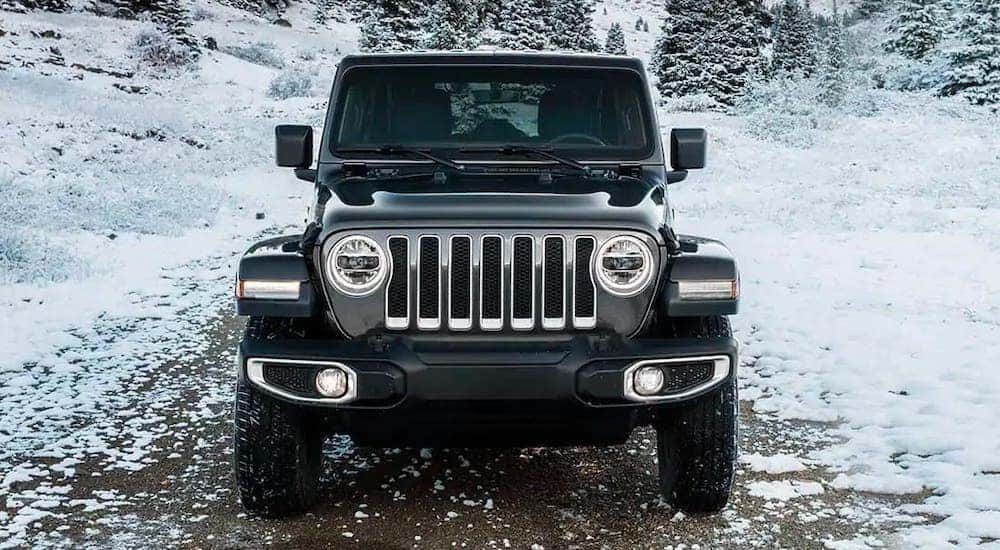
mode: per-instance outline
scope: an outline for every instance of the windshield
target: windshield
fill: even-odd
[[[577,158],[602,159],[642,158],[650,152],[652,142],[643,81],[634,71],[611,69],[442,66],[422,67],[361,67],[350,69],[343,78],[330,140],[332,150],[362,149],[388,145],[444,151],[452,156],[477,154],[467,150],[503,146],[520,146],[546,149]]]

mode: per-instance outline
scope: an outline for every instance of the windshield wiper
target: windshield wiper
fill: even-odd
[[[492,152],[504,155],[513,155],[517,154],[528,155],[533,155],[551,160],[568,167],[590,174],[591,170],[589,167],[575,160],[555,154],[546,149],[537,148],[518,145],[504,145],[493,147],[476,147],[459,149],[459,152]]]
[[[465,170],[464,166],[452,160],[435,155],[425,150],[395,145],[382,145],[375,147],[350,148],[336,149],[337,153],[370,153],[386,155],[414,155],[429,160],[433,162],[459,171]]]

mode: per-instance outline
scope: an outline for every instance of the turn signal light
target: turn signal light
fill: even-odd
[[[739,279],[734,280],[708,280],[686,281],[678,281],[678,292],[680,300],[734,300],[739,297]]]
[[[237,298],[275,300],[298,300],[300,293],[301,282],[297,281],[276,281],[254,280],[239,280],[237,283],[236,294]]]

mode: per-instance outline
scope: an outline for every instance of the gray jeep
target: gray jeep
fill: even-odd
[[[315,163],[311,126],[277,126],[276,161],[315,186],[310,219],[303,233],[264,240],[251,247],[238,263],[237,313],[249,317],[239,353],[235,419],[235,470],[241,502],[249,512],[270,517],[302,512],[316,500],[325,436],[346,433],[358,446],[429,447],[591,445],[621,445],[638,426],[652,426],[657,435],[660,489],[665,500],[687,512],[713,512],[725,506],[733,482],[737,448],[737,346],[726,315],[738,312],[739,274],[729,250],[717,240],[675,234],[667,187],[704,165],[706,136],[702,129],[675,129],[670,133],[669,170],[641,61],[628,57],[477,52],[346,56],[339,65]]]

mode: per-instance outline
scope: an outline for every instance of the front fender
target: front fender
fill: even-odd
[[[239,261],[237,273],[237,281],[296,281],[301,283],[298,298],[293,300],[284,300],[236,298],[237,315],[279,317],[312,317],[316,314],[318,302],[314,285],[311,280],[307,259],[302,253],[300,247],[301,235],[286,235],[260,241],[247,250]]]
[[[666,313],[671,317],[686,317],[736,314],[739,308],[739,296],[724,300],[700,300],[680,299],[678,281],[736,281],[738,289],[739,273],[735,258],[729,250],[722,242],[705,238],[683,235],[679,236],[680,250],[670,260],[669,274],[661,298],[665,303]]]

